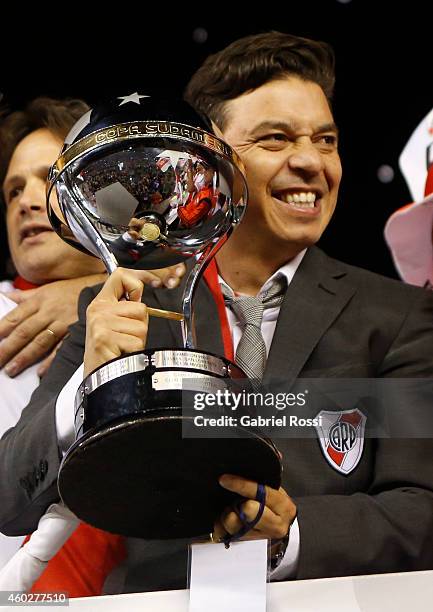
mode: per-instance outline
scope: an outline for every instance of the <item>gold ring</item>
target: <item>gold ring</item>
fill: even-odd
[[[46,330],[50,335],[54,336],[54,337],[57,341],[59,340],[58,336],[49,328],[46,328]]]

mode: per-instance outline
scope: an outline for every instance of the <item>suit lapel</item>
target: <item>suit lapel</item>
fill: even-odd
[[[218,311],[211,292],[206,282],[202,279],[198,285],[194,311],[195,313],[195,326],[197,338],[197,348],[213,353],[219,356],[224,356],[224,348]]]
[[[162,319],[150,317],[149,324],[148,345],[153,347],[168,348],[180,348],[182,345],[182,338],[180,322],[167,319]],[[157,308],[178,312],[180,312],[181,306],[181,299],[184,282],[181,285],[173,289],[161,289],[153,290],[151,295]],[[154,305],[149,299],[149,305]],[[144,295],[144,300],[146,303],[146,298]]]
[[[199,282],[193,304],[194,318],[198,349],[224,356],[224,350],[217,308],[206,282],[202,278]],[[177,288],[168,290],[166,289],[154,291],[154,294],[159,304],[159,308],[180,312],[182,305],[182,296],[187,278],[193,264],[189,262],[187,266],[187,271],[182,280],[181,284]],[[176,321],[166,320],[172,334],[177,347],[182,346],[182,340],[181,327],[180,323]]]
[[[342,310],[355,292],[355,288],[349,284],[346,277],[347,269],[340,263],[329,258],[316,247],[311,247],[304,257],[288,289],[282,304],[267,363],[263,383],[268,384],[272,381],[284,381],[285,388],[289,388],[299,374],[320,339]]]

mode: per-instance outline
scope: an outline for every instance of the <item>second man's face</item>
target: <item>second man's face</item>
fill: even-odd
[[[16,147],[11,158],[3,186],[3,192],[6,205],[6,214],[8,237],[12,260],[19,274],[28,281],[37,284],[43,284],[50,281],[76,277],[102,270],[102,264],[97,260],[81,253],[63,242],[52,229],[46,211],[45,185],[49,168],[56,160],[63,142],[47,129],[38,129],[21,140]]]
[[[286,77],[266,84],[227,103],[227,120],[222,136],[239,154],[245,166],[249,191],[249,203],[245,218],[241,224],[243,231],[264,239],[271,249],[287,248],[291,255],[317,242],[330,220],[335,208],[341,176],[341,165],[337,147],[337,131],[329,105],[323,91],[317,84],[294,77]]]

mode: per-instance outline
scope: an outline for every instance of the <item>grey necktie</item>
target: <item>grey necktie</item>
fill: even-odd
[[[229,294],[228,288],[222,285],[222,290],[226,305],[231,308],[242,326],[243,330],[236,352],[235,360],[249,378],[260,381],[264,373],[266,362],[266,346],[261,331],[261,326],[264,309],[281,305],[287,286],[286,277],[282,276],[276,278],[269,290],[260,297],[244,296],[235,297]]]

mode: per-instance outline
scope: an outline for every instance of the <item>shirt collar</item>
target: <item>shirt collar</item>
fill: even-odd
[[[308,249],[305,249],[299,253],[291,260],[282,266],[272,274],[262,286],[257,295],[260,297],[267,291],[273,283],[275,279],[284,276],[287,281],[287,286],[289,286],[305,254]],[[234,292],[220,275],[218,275],[218,282],[228,290],[229,294],[234,295]]]

